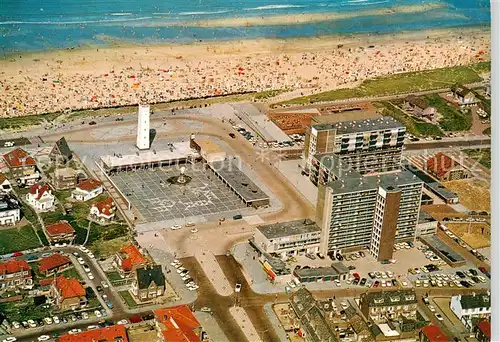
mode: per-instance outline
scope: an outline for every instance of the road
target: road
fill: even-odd
[[[410,142],[405,144],[405,150],[409,151],[418,150],[427,150],[444,148],[455,147],[462,147],[467,148],[481,146],[489,147],[491,144],[491,138],[481,137],[477,138],[473,137],[474,138],[456,138],[452,140],[450,139],[436,141],[422,142]]]

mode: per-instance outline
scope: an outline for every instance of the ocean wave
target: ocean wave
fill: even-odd
[[[118,12],[116,13],[112,13],[108,15],[115,16],[128,16],[132,15],[132,13]]]
[[[112,23],[121,22],[138,21],[150,19],[153,17],[140,17],[138,18],[116,19],[95,20],[81,21],[14,21],[0,22],[0,25],[22,24],[45,25],[69,25],[76,24],[80,25],[84,24],[103,23]]]
[[[215,11],[209,12],[211,11],[205,12],[202,11],[198,12],[181,12],[177,15],[183,16],[196,15],[202,15],[219,14],[231,12],[228,10],[222,10],[220,11]]]
[[[267,6],[262,6],[251,8],[245,8],[244,10],[250,11],[253,10],[263,10],[278,9],[297,8],[302,8],[306,6],[300,5],[265,5]]]
[[[153,13],[153,15],[170,15],[173,13],[169,12],[157,12]]]
[[[388,0],[378,1],[372,2],[360,1],[356,1],[350,0],[352,1],[348,1],[348,5],[355,6],[359,5],[366,6],[380,4],[388,3],[390,1]]]
[[[346,2],[350,3],[362,3],[370,1],[368,0],[350,0]]]

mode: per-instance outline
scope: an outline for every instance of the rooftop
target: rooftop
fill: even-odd
[[[30,270],[30,267],[28,263],[24,260],[18,260],[14,259],[12,260],[8,260],[4,262],[0,263],[0,274],[11,274],[16,273],[27,270]]]
[[[426,169],[432,173],[437,175],[438,177],[442,177],[449,171],[457,167],[461,167],[462,166],[453,159],[447,155],[439,151],[437,154],[430,158],[426,162]]]
[[[139,151],[135,154],[131,155],[110,155],[102,156],[101,159],[107,168],[123,167],[135,165],[146,165],[152,163],[157,163],[167,161],[181,160],[188,157],[190,155],[196,156],[196,154],[190,147],[189,141],[185,142],[175,142],[171,144],[171,150],[156,151],[156,150]]]
[[[429,341],[430,342],[449,342],[450,340],[441,330],[438,326],[434,325],[431,324],[422,328],[421,333],[426,336]]]
[[[153,265],[151,266],[147,266],[140,268],[136,268],[136,276],[138,284],[138,289],[145,289],[149,287],[153,282],[159,287],[165,285],[165,277],[163,273],[161,265]]]
[[[54,172],[56,178],[63,177],[75,177],[77,173],[74,169],[70,168],[56,168]]]
[[[43,184],[35,184],[30,187],[30,194],[35,195],[37,195],[36,198],[38,200],[42,197],[45,192],[49,192],[50,194],[50,188],[47,184],[41,185]]]
[[[19,203],[15,198],[8,196],[2,196],[4,197],[0,197],[0,212],[5,211],[13,210],[21,208],[20,207]]]
[[[65,157],[69,159],[72,155],[72,152],[68,145],[66,140],[64,136],[55,143],[54,147],[51,152],[51,154],[57,154]]]
[[[46,231],[47,231],[49,235],[70,234],[75,232],[74,228],[66,221],[60,221],[56,223],[48,226],[46,226]]]
[[[55,279],[55,286],[60,294],[62,298],[67,299],[67,298],[82,297],[86,295],[85,289],[80,283],[77,279],[71,278],[67,278],[62,275]]]
[[[426,244],[437,250],[451,262],[454,263],[460,262],[465,262],[465,259],[453,249],[441,240],[435,235],[428,235],[426,236],[421,236],[420,239]]]
[[[375,111],[371,110],[353,110],[351,111],[344,111],[328,115],[319,115],[312,117],[311,124],[312,126],[345,122],[356,120],[376,119],[382,116]]]
[[[58,342],[128,342],[128,339],[126,329],[124,325],[113,325],[111,326],[93,330],[84,331],[80,333],[74,334],[69,334],[63,335],[58,338]]]
[[[125,257],[122,261],[122,268],[126,271],[131,271],[134,266],[139,265],[145,262],[147,260],[146,259],[135,245],[131,244],[129,244],[121,249],[120,251]]]
[[[321,230],[316,224],[316,223],[309,219],[301,219],[297,220],[272,224],[258,226],[257,228],[267,239],[271,239],[309,233],[320,232]]]
[[[187,305],[182,305],[168,308],[154,310],[155,319],[159,324],[163,335],[166,341],[187,342],[196,342],[201,341],[198,330],[201,330],[201,325]]]
[[[32,157],[27,154],[27,152],[20,148],[11,151],[3,155],[3,157],[9,168],[13,168],[25,166],[35,166],[36,162]]]
[[[67,257],[59,253],[55,253],[47,257],[43,258],[38,262],[39,266],[39,270],[44,273],[58,267],[71,263],[71,260]]]
[[[91,191],[103,185],[102,184],[100,181],[90,178],[79,182],[76,186],[77,189],[79,189],[90,192]]]
[[[478,329],[482,332],[484,336],[485,336],[489,339],[491,339],[491,325],[489,321],[485,320],[482,321],[478,323],[477,324]]]
[[[295,274],[302,278],[313,277],[317,277],[334,276],[340,274],[334,268],[330,267],[316,267],[318,268],[314,268],[304,269],[302,268],[294,271]]]
[[[484,294],[462,295],[460,298],[461,305],[463,310],[472,309],[485,307],[487,308],[491,307],[491,298],[488,294],[482,293]]]
[[[337,134],[347,134],[370,131],[390,130],[397,129],[405,129],[405,126],[401,123],[393,118],[388,116],[385,116],[377,118],[371,118],[359,120],[348,121],[326,124],[315,125],[311,127],[319,131],[336,129]]]
[[[392,291],[372,292],[366,293],[362,299],[362,301],[366,302],[369,307],[395,306],[399,306],[417,303],[417,298],[414,290],[399,290],[397,291]]]
[[[233,190],[241,196],[245,202],[249,202],[269,199],[269,196],[265,193],[242,171],[239,168],[232,160],[227,160],[225,161],[216,161],[208,164]]]
[[[106,215],[108,216],[112,214],[115,206],[114,205],[113,199],[109,197],[101,201],[92,203],[92,206],[97,208],[100,214]]]
[[[419,213],[419,217],[418,222],[419,224],[431,222],[435,222],[436,220],[428,213],[422,210]]]

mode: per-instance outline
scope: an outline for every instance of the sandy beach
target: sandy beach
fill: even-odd
[[[248,91],[260,91],[276,89],[312,89],[322,91],[351,86],[364,79],[396,72],[414,71],[474,63],[483,60],[490,60],[490,32],[485,29],[469,29],[465,30],[444,30],[393,35],[335,36],[313,38],[278,40],[267,39],[178,45],[124,46],[68,50],[11,56],[0,61],[0,117],[31,115],[58,111],[135,104],[139,101],[153,103],[197,97],[227,94]],[[478,51],[485,52],[479,56]]]

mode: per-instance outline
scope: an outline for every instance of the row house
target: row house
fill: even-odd
[[[39,267],[39,271],[46,276],[52,275],[52,274],[61,272],[67,269],[73,265],[70,259],[66,256],[59,253],[55,253],[47,257],[45,257],[38,261]]]
[[[417,298],[413,290],[402,290],[400,291],[389,291],[366,293],[361,295],[360,300],[360,308],[365,317],[377,323],[381,323],[390,320],[394,320],[402,316],[410,320],[416,320],[417,308]]]
[[[31,289],[33,286],[33,281],[31,272],[31,268],[27,262],[23,260],[17,260],[13,259],[0,263],[0,289],[3,291],[10,290],[27,289]]]

